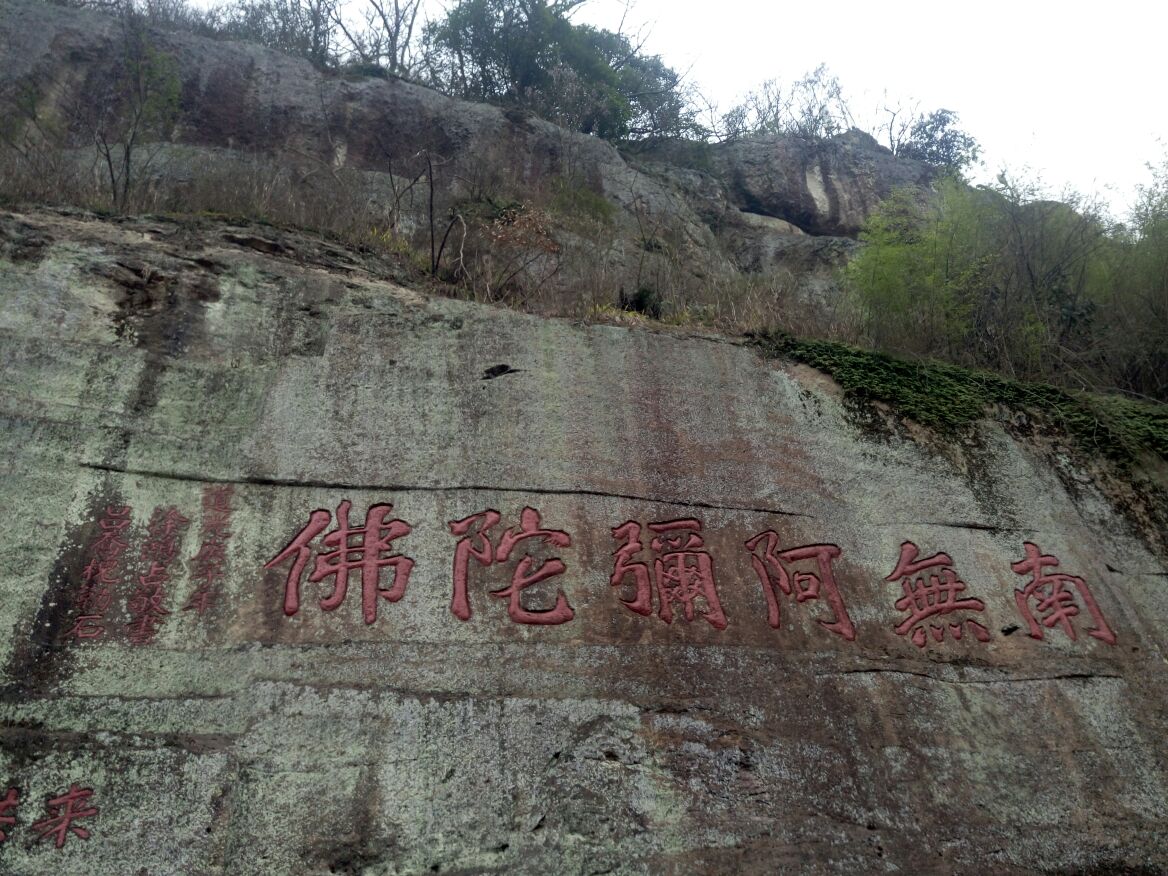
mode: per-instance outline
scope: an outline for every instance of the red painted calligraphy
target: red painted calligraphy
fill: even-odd
[[[13,827],[16,823],[15,813],[19,803],[19,789],[15,787],[9,787],[4,798],[0,798],[0,828],[9,828]],[[8,836],[4,831],[0,829],[0,843],[6,841]]]
[[[1091,636],[1112,645],[1116,644],[1116,636],[1107,623],[1084,579],[1077,576],[1061,573],[1044,573],[1044,567],[1058,568],[1060,561],[1052,555],[1043,555],[1037,545],[1024,541],[1025,558],[1010,565],[1012,570],[1021,576],[1030,575],[1031,579],[1025,588],[1015,591],[1016,604],[1023,618],[1027,621],[1030,637],[1040,640],[1044,639],[1043,626],[1051,630],[1058,626],[1074,641],[1077,637],[1072,621],[1080,612],[1076,592],[1090,614],[1094,624],[1087,632]],[[1068,589],[1068,585],[1074,586],[1074,591]]]
[[[752,562],[767,601],[769,625],[776,630],[781,627],[780,593],[788,597],[794,596],[796,603],[823,598],[832,609],[833,618],[818,621],[823,627],[849,641],[855,641],[856,632],[835,582],[832,564],[842,553],[837,545],[816,544],[779,551],[779,536],[774,530],[768,530],[747,541],[746,548],[752,552]],[[807,571],[789,567],[814,560],[815,571]]]
[[[506,563],[517,546],[530,539],[538,539],[547,545],[558,548],[571,547],[571,537],[566,531],[542,529],[540,511],[526,506],[521,513],[519,527],[505,530],[499,537],[497,544],[492,542],[491,531],[502,519],[499,512],[489,509],[449,523],[451,534],[461,537],[456,545],[453,566],[453,592],[450,611],[461,620],[468,621],[472,614],[468,592],[469,565],[471,558],[484,567]],[[516,623],[544,625],[562,624],[573,620],[574,612],[562,590],[557,590],[554,606],[549,609],[529,609],[523,605],[521,595],[524,590],[547,579],[563,574],[567,567],[558,557],[539,562],[527,553],[518,562],[513,572],[510,585],[490,592],[494,596],[508,601],[508,616]]]
[[[144,645],[152,642],[170,612],[165,608],[166,586],[170,580],[169,568],[177,556],[182,535],[190,522],[174,506],[166,508],[159,507],[155,509],[147,526],[146,540],[139,555],[146,569],[138,578],[138,583],[127,604],[130,621],[128,625],[130,642],[135,645]]]
[[[88,562],[83,572],[78,602],[78,618],[65,637],[75,639],[97,639],[105,633],[105,614],[113,599],[115,590],[121,581],[121,560],[129,545],[122,534],[131,525],[132,509],[128,507],[117,507],[111,506],[106,508],[99,524],[100,534],[91,547]]]
[[[613,538],[626,542],[614,552],[615,562],[609,585],[616,588],[631,583],[635,593],[631,600],[621,599],[622,604],[636,613],[647,616],[652,613],[653,581],[656,585],[658,615],[665,623],[672,623],[674,615],[673,606],[678,605],[685,620],[690,623],[699,615],[719,630],[727,628],[727,620],[719,601],[715,583],[713,558],[705,549],[701,535],[702,523],[694,518],[649,523],[648,528],[653,535],[649,548],[655,555],[652,582],[648,564],[633,560],[644,548],[641,538],[642,528],[638,522],[628,521],[612,530]]]
[[[903,636],[910,635],[911,641],[919,647],[924,647],[930,634],[937,643],[943,641],[947,630],[957,640],[961,639],[964,628],[968,629],[979,642],[989,642],[990,634],[986,627],[971,619],[960,619],[955,623],[948,621],[940,625],[925,621],[960,611],[977,612],[984,611],[984,602],[975,598],[957,598],[968,586],[958,578],[949,555],[941,553],[919,560],[919,550],[913,542],[902,543],[898,564],[885,581],[901,580],[903,595],[894,605],[909,616],[894,629],[897,634]]]
[[[38,842],[49,836],[55,836],[55,844],[57,848],[63,847],[70,831],[82,840],[89,839],[90,833],[87,829],[73,823],[77,819],[95,817],[100,811],[87,803],[93,793],[92,789],[81,788],[73,783],[68,792],[58,797],[48,800],[48,817],[32,825],[33,829],[39,832]]]
[[[347,598],[349,571],[360,570],[362,585],[362,615],[365,624],[373,624],[377,616],[378,598],[397,603],[405,595],[414,561],[404,555],[392,553],[392,541],[410,534],[412,527],[401,519],[391,519],[392,504],[369,505],[363,527],[351,528],[349,522],[350,501],[342,499],[336,511],[337,527],[323,537],[321,543],[325,550],[318,553],[308,581],[314,584],[331,577],[333,581],[333,593],[320,599],[320,608],[325,611],[336,610]],[[290,617],[299,611],[301,578],[311,552],[310,544],[331,524],[331,514],[325,510],[311,511],[309,522],[286,547],[263,567],[269,569],[295,557],[285,586],[284,613]],[[381,570],[387,567],[393,570],[393,584],[388,588],[380,587]]]
[[[224,575],[226,564],[226,546],[232,535],[230,528],[232,486],[206,487],[202,499],[203,519],[201,529],[201,543],[198,551],[191,560],[193,578],[196,582],[196,588],[183,610],[195,610],[200,616],[206,612],[216,596]]]

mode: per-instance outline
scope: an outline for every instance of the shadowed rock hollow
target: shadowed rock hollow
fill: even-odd
[[[5,872],[94,874],[894,872],[1155,872],[1165,867],[1165,560],[1114,507],[1092,472],[987,420],[942,454],[910,423],[874,417],[811,368],[762,360],[753,348],[722,337],[574,323],[423,295],[388,282],[374,257],[308,236],[253,226],[149,219],[106,221],[81,213],[25,212],[0,217],[0,504],[6,515],[0,546],[0,780],[19,797],[0,855]],[[351,531],[371,523],[377,534],[335,534],[346,510]]]

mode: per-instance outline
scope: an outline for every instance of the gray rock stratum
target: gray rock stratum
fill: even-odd
[[[871,432],[822,374],[770,361],[731,339],[553,320],[419,294],[387,282],[367,257],[306,236],[253,227],[38,212],[0,219],[0,506],[5,512],[0,561],[0,868],[12,874],[249,874],[842,872],[1155,873],[1168,865],[1165,708],[1166,567],[1083,472],[986,421],[961,466],[899,432]]]
[[[254,163],[261,158],[294,167],[307,188],[299,197],[324,202],[337,198],[340,171],[361,175],[352,187],[384,213],[383,223],[425,239],[430,207],[423,185],[410,186],[432,160],[439,236],[449,213],[515,201],[551,207],[565,267],[544,284],[575,295],[583,269],[572,268],[574,260],[607,266],[611,290],[649,286],[663,293],[688,282],[778,270],[789,272],[807,297],[821,298],[869,213],[897,186],[926,192],[933,176],[927,164],[898,158],[857,130],[820,143],[788,136],[713,145],[663,143],[622,152],[603,140],[565,130],[523,111],[461,101],[401,80],[321,73],[307,62],[258,46],[152,29],[146,38],[151,50],[173,60],[179,80],[178,116],[168,149],[152,163],[182,195],[183,185],[244,190],[280,188],[271,177],[255,178]],[[86,108],[108,104],[123,36],[117,20],[94,11],[66,9],[36,0],[8,0],[0,6],[0,108],[19,124],[22,114],[34,114],[44,129],[60,131],[92,163],[92,127]],[[580,220],[601,217],[603,232],[581,239]]]

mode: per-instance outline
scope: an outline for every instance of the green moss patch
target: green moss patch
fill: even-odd
[[[559,178],[554,181],[550,208],[553,212],[569,218],[590,220],[605,225],[612,225],[617,208],[603,196],[582,182]]]
[[[903,415],[939,432],[954,433],[987,416],[988,409],[995,405],[1038,414],[1071,437],[1079,448],[1092,455],[1102,455],[1125,466],[1149,451],[1168,460],[1168,405],[1145,403],[1121,397],[1069,392],[1049,385],[1020,383],[997,375],[930,361],[912,361],[857,349],[829,341],[803,340],[780,331],[751,336],[766,357],[785,358],[812,366],[830,375],[850,397],[883,402],[893,406]]]

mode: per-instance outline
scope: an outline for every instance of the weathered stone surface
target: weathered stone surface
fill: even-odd
[[[430,205],[420,184],[407,197],[394,197],[426,168],[424,155],[433,158],[437,222],[442,226],[450,211],[480,200],[546,205],[561,197],[556,234],[567,264],[605,262],[614,305],[618,287],[667,286],[782,267],[813,291],[830,280],[846,241],[790,246],[786,228],[761,225],[740,211],[776,218],[816,236],[854,236],[871,210],[896,186],[928,187],[930,175],[926,165],[897,159],[867,136],[854,131],[818,145],[794,138],[743,141],[715,146],[663,143],[626,156],[605,141],[564,130],[522,111],[465,102],[401,80],[325,75],[304,61],[256,46],[153,30],[149,45],[174,59],[181,78],[180,117],[172,148],[154,160],[152,172],[187,181],[220,174],[220,185],[245,187],[250,177],[244,166],[262,155],[300,166],[304,176],[327,180],[316,197],[329,200],[328,172],[342,167],[365,175],[360,188],[402,229],[427,237]],[[107,15],[28,0],[12,0],[0,7],[0,82],[34,94],[39,117],[66,129],[75,124],[75,109],[104,92],[121,35],[117,22]],[[581,239],[571,227],[578,214],[570,195],[579,191],[611,209],[602,239]],[[579,271],[563,270],[547,285],[565,284]],[[242,166],[234,180],[223,174],[235,161]],[[693,152],[699,153],[705,170],[692,170]],[[88,149],[91,138],[80,132],[79,144]]]
[[[791,136],[766,139],[749,139],[721,144],[714,149],[714,174],[726,182],[731,199],[742,208],[786,221],[814,235],[855,236],[874,208],[896,188],[925,189],[935,174],[924,162],[897,158],[866,133],[854,129],[823,142]]]
[[[727,340],[555,321],[418,294],[382,281],[369,257],[271,229],[42,213],[2,216],[0,260],[0,507],[5,509],[0,568],[0,790],[18,788],[21,802],[0,853],[6,873],[197,874],[488,872],[1154,872],[1168,865],[1164,689],[1165,567],[1082,474],[986,423],[958,465],[899,434],[869,432],[820,375],[762,362],[751,349]],[[377,502],[413,527],[392,546],[416,562],[401,601],[376,600],[376,622],[363,623],[359,572],[337,610],[319,609],[334,581],[304,582],[297,614],[282,611],[289,562],[265,569],[320,508],[334,514],[349,499],[354,527]],[[699,518],[727,625],[632,613],[633,587],[612,587],[614,526]],[[901,583],[886,581],[908,539],[926,556],[946,551],[990,638],[913,642],[896,632]],[[827,600],[781,598],[778,630],[744,542],[772,528],[783,546],[838,545],[834,575],[856,637],[842,636]],[[572,544],[518,548],[506,564],[469,566],[469,621],[451,614],[453,537],[447,524],[490,507],[512,528],[528,505]],[[1015,600],[1024,541],[1034,542],[1085,581],[1116,643],[1089,636],[1090,612],[1032,639]],[[149,517],[171,505],[185,516],[153,642],[133,644],[131,623]],[[118,505],[133,508],[123,563],[97,639],[71,638],[99,525]],[[575,615],[564,625],[515,624],[497,597],[525,552],[562,558],[568,570],[523,592],[522,607],[549,610],[561,589]],[[204,496],[230,486],[224,576],[206,613],[185,610],[209,519]],[[93,791],[88,838],[36,841],[47,803],[73,786]]]

